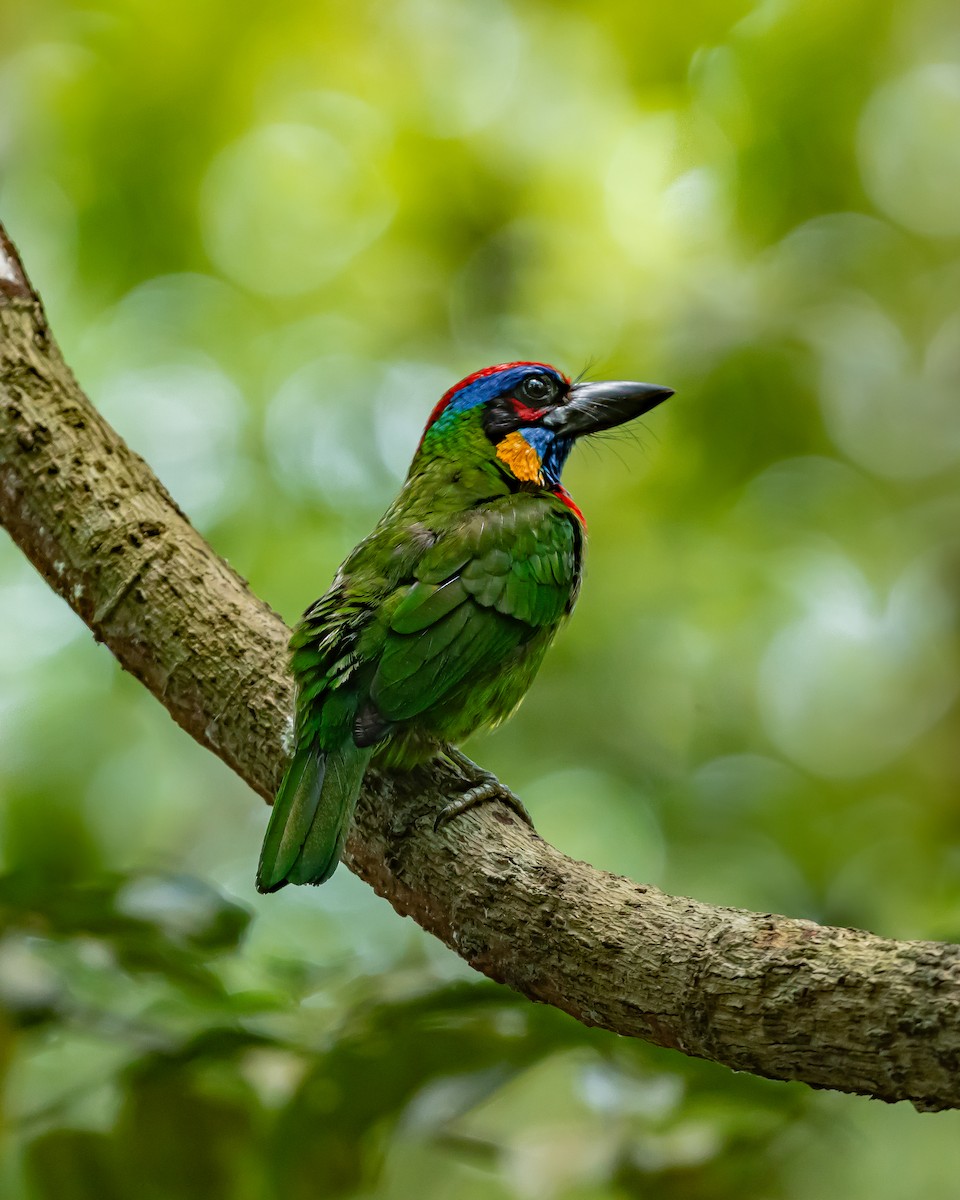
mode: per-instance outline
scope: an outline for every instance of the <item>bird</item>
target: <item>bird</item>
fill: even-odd
[[[289,884],[321,884],[331,876],[341,858],[366,768],[405,769],[441,756],[480,780],[442,808],[434,823],[437,828],[477,804],[500,798],[532,826],[521,800],[459,751],[459,744],[476,731],[495,726],[514,711],[529,688],[556,633],[572,612],[580,590],[586,531],[584,516],[561,482],[562,470],[575,441],[638,418],[674,394],[671,388],[631,381],[575,382],[554,367],[541,362],[510,362],[476,370],[449,389],[434,406],[399,494],[370,533],[344,560],[327,592],[306,609],[289,642],[296,689],[294,749],[271,811],[256,874],[257,890],[269,894]]]

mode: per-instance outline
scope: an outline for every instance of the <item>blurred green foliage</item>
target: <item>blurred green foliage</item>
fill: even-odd
[[[21,249],[69,360],[96,402],[259,593],[291,619],[315,596],[395,491],[433,400],[468,369],[518,357],[671,384],[679,394],[635,436],[580,449],[566,480],[592,523],[589,573],[580,607],[519,716],[471,751],[522,793],[544,835],[575,856],[704,900],[863,926],[894,937],[960,937],[957,585],[960,578],[960,8],[946,0],[696,0],[692,3],[402,0],[387,4],[7,0],[0,9],[0,215]],[[256,897],[251,880],[266,813],[229,772],[180,733],[4,542],[0,547],[0,978],[1,1194],[28,1200],[354,1196],[621,1200],[628,1197],[954,1197],[960,1164],[960,1120],[752,1079],[596,1032],[484,982],[342,870],[323,890]]]

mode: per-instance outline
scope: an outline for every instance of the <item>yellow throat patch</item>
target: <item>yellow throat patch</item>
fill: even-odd
[[[518,480],[543,484],[540,457],[536,451],[518,431],[513,431],[496,444],[496,457],[507,466]]]

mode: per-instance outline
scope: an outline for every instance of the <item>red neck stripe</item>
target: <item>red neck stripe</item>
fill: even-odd
[[[587,529],[587,522],[582,512],[577,505],[568,491],[561,484],[554,489],[554,493],[561,501],[576,517],[586,532]]]

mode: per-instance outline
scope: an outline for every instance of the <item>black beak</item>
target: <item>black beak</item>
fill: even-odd
[[[606,381],[591,383],[578,383],[571,388],[564,403],[548,412],[543,419],[543,425],[561,434],[575,437],[595,433],[615,427],[646,413],[674,394],[673,389],[646,383],[627,381]]]

